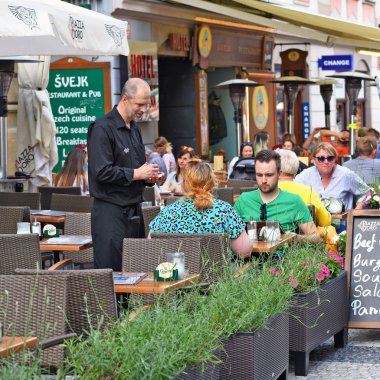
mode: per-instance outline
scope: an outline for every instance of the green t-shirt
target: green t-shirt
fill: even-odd
[[[287,192],[281,189],[279,195],[275,199],[268,203],[266,207],[267,211],[267,216],[266,220],[278,220],[280,224],[285,232],[289,231],[294,232],[298,232],[298,225],[313,221],[310,213],[305,203],[298,195]],[[255,221],[260,221],[260,206],[264,203],[261,198],[259,189],[249,192],[243,192],[239,197],[234,207],[237,212],[245,222],[250,220],[251,215]]]

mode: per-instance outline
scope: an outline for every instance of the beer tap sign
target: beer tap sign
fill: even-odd
[[[350,106],[350,122],[349,126],[350,130],[350,155],[354,154],[356,146],[356,137],[355,130],[357,129],[356,120],[357,106],[357,102],[358,96],[362,86],[362,80],[375,81],[373,77],[367,74],[360,72],[339,72],[332,75],[328,75],[327,77],[332,78],[339,78],[345,80],[345,86],[346,94],[349,100]]]

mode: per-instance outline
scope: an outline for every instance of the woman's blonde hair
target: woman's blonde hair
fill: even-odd
[[[188,161],[184,170],[183,177],[183,187],[186,194],[186,197],[194,199],[195,206],[203,210],[204,209],[209,208],[213,206],[213,194],[216,181],[215,176],[209,164],[199,159],[194,158]]]
[[[312,156],[315,157],[320,152],[318,151],[324,150],[326,151],[335,157],[337,157],[337,152],[334,147],[330,144],[326,142],[321,142],[317,144],[313,151]]]
[[[166,154],[167,153],[171,153],[172,151],[172,146],[165,137],[161,136],[160,136],[154,140],[154,146],[155,150],[157,147],[163,147]]]

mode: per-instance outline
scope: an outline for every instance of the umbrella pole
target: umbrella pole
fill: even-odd
[[[4,179],[7,178],[7,117],[1,116],[0,117],[0,179]]]

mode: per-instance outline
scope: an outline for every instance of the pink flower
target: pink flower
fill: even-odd
[[[276,271],[274,274],[277,276],[281,276],[282,272],[281,274],[281,271]]]
[[[322,272],[325,276],[328,276],[330,273],[330,271],[328,267],[323,264],[321,264],[321,268]]]
[[[276,268],[275,267],[271,267],[269,270],[269,272],[275,274],[276,270]]]
[[[289,278],[289,283],[292,287],[296,288],[298,285],[298,281],[296,279],[292,278],[290,280]]]
[[[317,280],[322,281],[324,280],[325,276],[323,273],[324,272],[320,272],[316,274],[316,276]]]
[[[365,204],[367,205],[370,204],[370,200],[365,200],[364,203]]]

